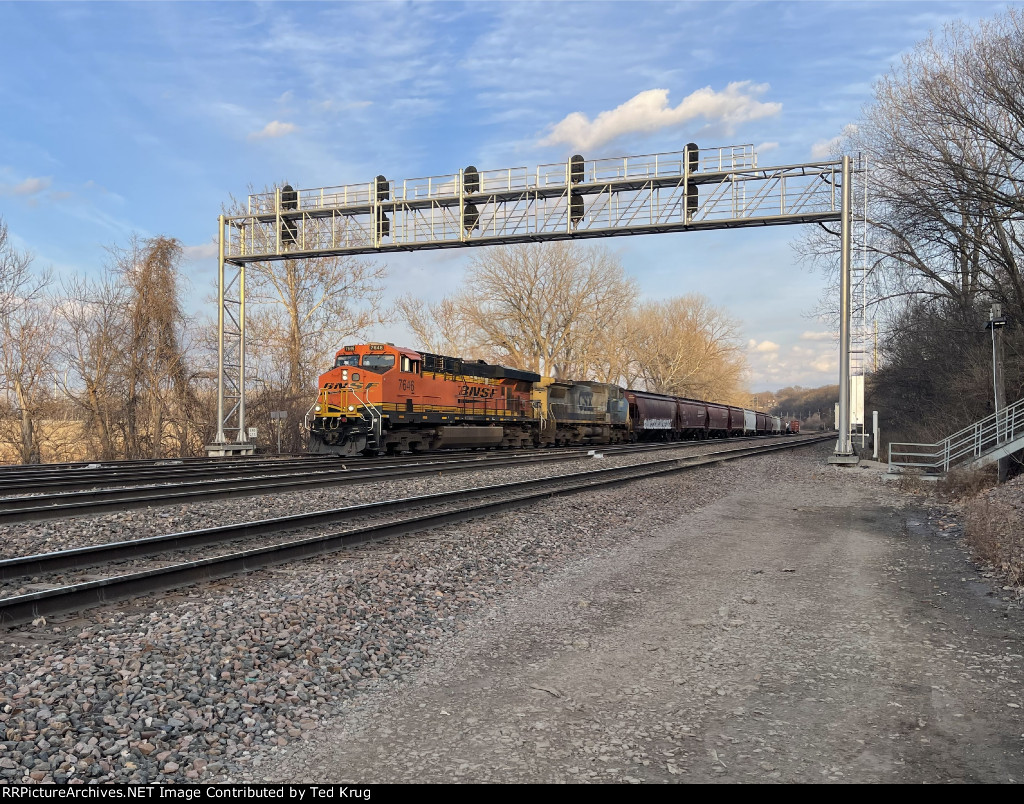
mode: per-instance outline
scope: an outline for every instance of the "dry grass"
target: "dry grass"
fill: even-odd
[[[896,486],[899,491],[904,494],[918,496],[926,496],[934,490],[934,485],[928,481],[923,480],[920,475],[913,473],[901,474],[896,481]]]
[[[995,485],[996,481],[996,474],[993,467],[978,470],[958,469],[952,469],[936,482],[936,491],[943,498],[950,501],[961,501],[974,497]]]
[[[1019,477],[1014,480],[979,495],[964,504],[964,522],[967,541],[978,560],[993,567],[1009,585],[1024,586],[1024,477]]]
[[[48,420],[44,419],[36,423],[42,462],[47,463],[85,460],[89,454],[89,446],[86,442],[84,425],[77,421]],[[19,424],[16,420],[4,419],[0,421],[0,464],[16,464],[20,462],[17,444],[20,438]]]

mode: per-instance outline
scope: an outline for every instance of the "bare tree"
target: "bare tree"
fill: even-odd
[[[343,256],[312,259],[290,259],[279,262],[257,263],[249,266],[247,276],[250,299],[253,304],[252,338],[271,354],[283,373],[284,386],[290,394],[307,395],[317,376],[330,361],[330,357],[345,341],[362,333],[382,319],[382,281],[386,273],[384,266],[352,257]]]
[[[1020,133],[1024,125],[1024,91],[1019,78],[1024,65],[1024,12],[1012,9],[973,28],[959,21],[921,43],[875,86],[875,98],[857,125],[848,127],[839,150],[865,154],[869,168],[869,243],[876,301],[882,302],[882,316],[894,321],[903,318],[906,300],[914,304],[919,298],[951,299],[967,310],[978,297],[1000,302],[1011,315],[1024,311],[1024,283],[1021,266],[1024,225],[1024,145]],[[797,247],[803,257],[834,272],[838,265],[838,232],[803,236]],[[865,183],[859,176],[853,188],[861,198]]]
[[[417,345],[430,352],[449,355],[459,355],[472,353],[478,357],[486,359],[488,355],[483,352],[483,348],[474,337],[475,334],[462,314],[460,300],[454,297],[447,297],[435,304],[430,304],[411,294],[406,294],[396,299],[395,306],[398,317],[406,323],[417,339]]]
[[[697,293],[658,302],[640,304],[631,315],[628,328],[630,349],[638,375],[648,390],[712,401],[728,401],[741,398],[746,394],[742,384],[746,368],[738,324],[722,310],[712,306],[706,298]]]
[[[17,419],[14,428],[4,426],[2,438],[14,446],[21,463],[38,463],[41,459],[39,420],[45,410],[52,407],[53,399],[48,394],[54,366],[54,344],[52,306],[46,295],[51,279],[50,271],[34,271],[32,255],[16,249],[10,241],[5,223],[0,219],[0,370],[8,406]]]
[[[1004,336],[1007,395],[1013,399],[1024,393],[1024,139],[1024,11],[1012,8],[990,20],[971,25],[956,21],[915,47],[875,88],[875,97],[856,126],[849,128],[841,149],[865,154],[870,168],[868,241],[872,270],[871,295],[875,297],[886,364],[869,385],[874,398],[899,407],[888,412],[895,424],[888,432],[896,438],[918,441],[948,432],[991,411],[991,359],[984,326],[991,302],[999,302],[1009,322]],[[819,230],[816,236],[805,236],[797,249],[813,263],[834,273],[838,265],[836,232]],[[865,182],[858,180],[853,187],[859,195]]]
[[[118,368],[123,397],[121,423],[124,450],[127,457],[162,457],[168,427],[177,434],[178,448],[187,441],[188,417],[187,411],[193,404],[188,358],[182,346],[182,335],[186,327],[186,318],[182,312],[179,264],[183,250],[176,239],[158,236],[146,239],[133,238],[127,247],[110,249],[114,257],[113,274],[126,288],[124,315],[125,341]]]
[[[127,348],[126,312],[128,307],[128,288],[109,273],[96,282],[75,276],[61,282],[63,301],[55,308],[61,324],[60,351],[69,376],[63,390],[66,397],[81,411],[84,424],[83,439],[98,441],[98,449],[93,449],[89,456],[110,461],[118,456],[118,447],[113,437],[115,428],[123,413],[120,374],[121,359]]]
[[[608,356],[600,351],[607,333],[617,330],[636,297],[635,282],[626,275],[619,260],[604,249],[565,241],[545,244],[498,246],[479,253],[467,270],[467,290],[453,299],[460,318],[480,348],[511,364],[556,377],[588,378],[602,368]]]

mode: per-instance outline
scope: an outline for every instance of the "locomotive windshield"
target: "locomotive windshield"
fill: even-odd
[[[395,365],[395,356],[392,354],[367,354],[363,356],[362,366],[373,370],[380,373],[384,373]]]
[[[345,354],[337,357],[334,367],[351,366],[358,366],[359,356],[355,354]]]

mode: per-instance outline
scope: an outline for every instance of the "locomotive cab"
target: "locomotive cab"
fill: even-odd
[[[335,452],[346,455],[378,451],[383,434],[384,416],[383,405],[385,398],[393,398],[384,385],[412,390],[421,371],[421,361],[418,353],[388,344],[372,343],[345,347],[336,354],[334,366],[319,377],[319,393],[306,418],[306,426],[310,433],[310,450],[316,452]]]

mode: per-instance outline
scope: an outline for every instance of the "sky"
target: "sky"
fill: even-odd
[[[877,81],[920,41],[952,20],[974,21],[1000,13],[1007,3],[967,2],[560,3],[502,2],[35,3],[0,2],[0,211],[14,243],[60,274],[99,274],[113,245],[124,245],[132,234],[172,236],[184,243],[192,311],[213,316],[217,310],[205,299],[216,278],[216,219],[225,202],[283,181],[305,188],[369,182],[378,172],[394,179],[450,174],[471,163],[482,170],[553,163],[581,151],[588,159],[678,151],[691,140],[703,147],[753,143],[761,167],[825,159],[842,128],[856,122]],[[838,343],[827,325],[813,316],[827,283],[798,263],[793,247],[799,228],[784,227],[621,237],[605,241],[649,300],[700,292],[739,322],[751,367],[747,385],[754,391],[838,383]],[[389,299],[411,291],[432,302],[459,289],[473,249],[387,254]],[[377,339],[416,346],[405,327],[395,323],[372,332]]]

